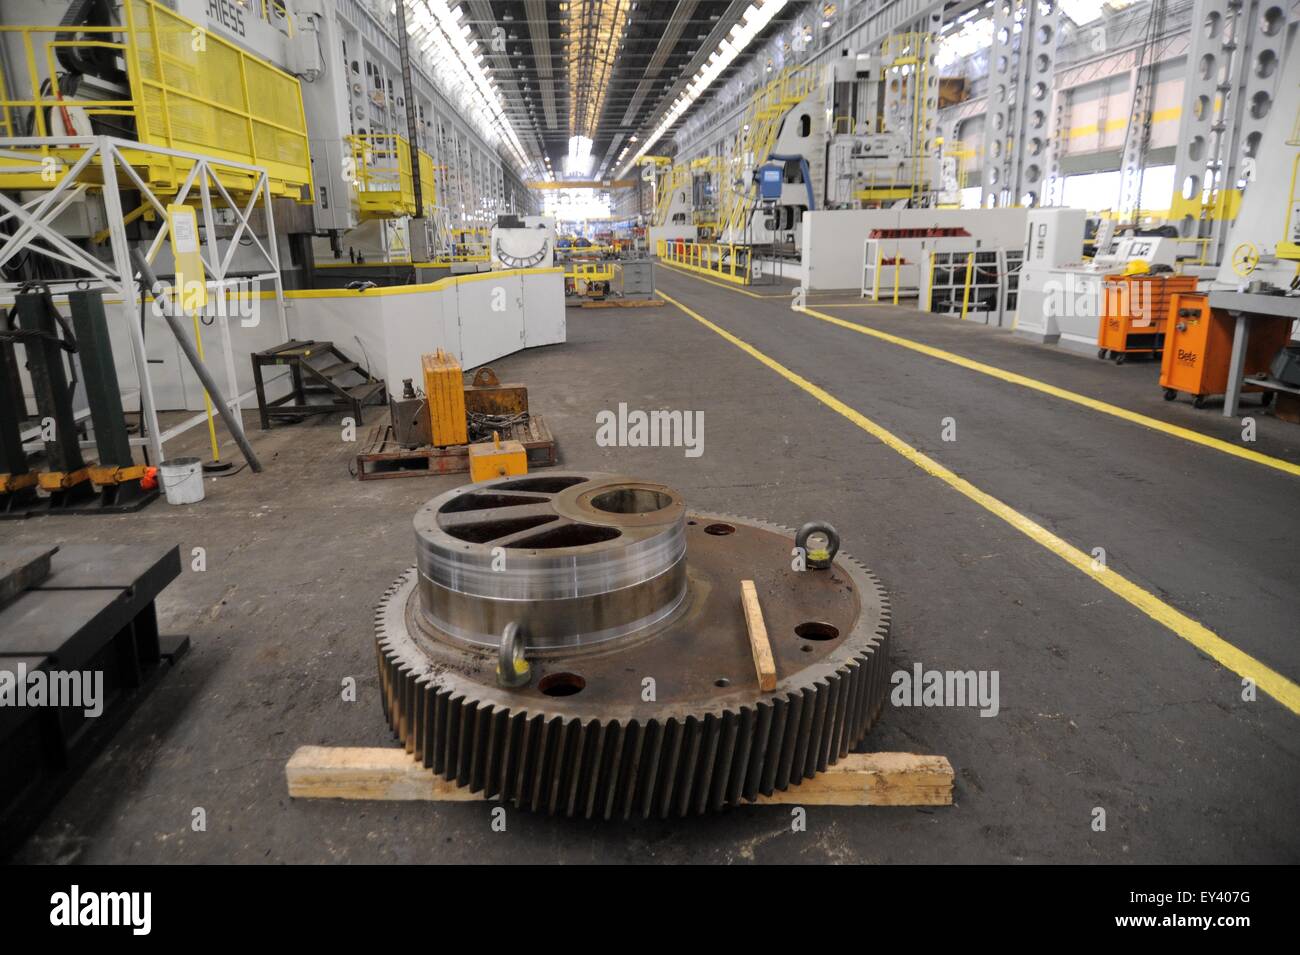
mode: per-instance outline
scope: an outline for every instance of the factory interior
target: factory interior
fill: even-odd
[[[1251,866],[1300,863],[1300,586],[1300,1],[1270,0],[6,0],[0,3],[0,859],[22,864],[987,864]],[[1185,910],[1250,925],[1250,900],[1226,894]],[[1103,917],[1146,913],[1150,897],[1126,890]]]

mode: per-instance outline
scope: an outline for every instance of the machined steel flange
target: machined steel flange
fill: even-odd
[[[826,569],[795,569],[793,532],[751,519],[688,512],[678,492],[659,484],[608,474],[550,473],[465,486],[431,500],[416,515],[417,563],[391,586],[376,609],[377,650],[385,714],[398,739],[431,770],[477,792],[535,810],[590,817],[686,814],[716,810],[788,788],[832,764],[860,741],[878,716],[887,692],[888,603],[877,579],[859,563],[832,548]],[[777,670],[776,690],[761,692],[739,595],[743,578],[756,584]]]

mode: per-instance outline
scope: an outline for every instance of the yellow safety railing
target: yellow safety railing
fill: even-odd
[[[32,92],[22,100],[0,89],[0,123],[7,135],[74,136],[81,115],[92,121],[113,117],[121,139],[266,168],[272,193],[311,202],[312,182],[308,138],[299,80],[152,0],[125,0],[123,27],[1,26],[9,49],[20,48],[23,60],[12,65],[11,78],[21,75]],[[95,99],[64,95],[59,86],[58,48],[98,47],[118,52],[125,64],[129,96],[117,99]],[[123,150],[124,157],[141,172],[151,188],[163,195],[180,187],[191,164],[186,160],[151,152]],[[51,189],[59,179],[45,175],[42,160],[51,156],[65,163],[75,162],[83,149],[43,146],[34,148],[31,172],[0,173],[0,188]],[[253,176],[232,175],[225,183],[236,191],[254,186]],[[78,39],[57,38],[74,32]]]
[[[890,62],[887,72],[889,83],[905,84],[910,105],[912,171],[911,188],[912,198],[917,199],[929,188],[924,179],[926,157],[930,150],[926,132],[928,120],[927,96],[933,35],[927,32],[908,32],[887,36],[882,42],[882,57]]]
[[[853,192],[853,199],[866,203],[894,202],[899,199],[910,198],[913,194],[913,185],[907,176],[898,176],[895,170],[886,175],[873,170]]]
[[[946,158],[950,157],[954,160],[956,185],[958,193],[966,187],[967,169],[977,158],[977,150],[962,141],[954,140],[942,144],[942,155]],[[957,202],[948,204],[940,203],[939,208],[960,208],[960,197]]]
[[[432,263],[440,265],[448,265],[460,263],[490,262],[490,230],[483,228],[459,228],[451,230],[449,250],[432,258]]]
[[[732,243],[698,243],[660,238],[657,242],[657,254],[661,261],[682,268],[698,272],[739,285],[750,285],[751,247]]]
[[[348,136],[352,152],[360,218],[365,219],[388,219],[417,214],[411,170],[410,147],[406,138],[393,134],[372,134]],[[418,150],[423,211],[425,215],[432,215],[436,205],[435,175],[432,158],[422,150]]]
[[[580,285],[587,286],[600,282],[610,282],[615,278],[616,268],[615,263],[606,263],[586,262],[584,263],[574,263],[573,268],[564,273],[565,277],[574,282],[575,286]]]

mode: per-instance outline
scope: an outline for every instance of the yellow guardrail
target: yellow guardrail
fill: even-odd
[[[394,134],[351,135],[347,140],[351,146],[360,215],[362,219],[388,219],[417,214],[411,168],[409,143],[405,138]],[[423,211],[425,215],[432,215],[436,204],[434,165],[431,157],[422,150],[418,150]]]
[[[575,263],[573,269],[564,273],[566,278],[578,283],[589,285],[596,282],[611,282],[615,275],[616,269],[614,263],[588,263]]]
[[[9,136],[55,136],[86,135],[75,130],[82,116],[92,121],[113,117],[123,131],[110,133],[149,146],[162,147],[266,168],[272,193],[311,202],[312,182],[308,138],[299,80],[152,0],[125,0],[125,26],[98,27],[46,25],[0,26],[10,48],[19,47],[23,59],[11,65],[11,76],[23,76],[30,88],[30,97],[21,99],[0,88],[0,124]],[[59,86],[58,49],[96,47],[117,51],[125,63],[129,97],[108,100],[64,95]],[[124,156],[154,190],[164,195],[179,189],[191,164],[183,158],[123,150]],[[46,156],[71,164],[83,151],[80,147],[32,147],[32,170],[0,174],[0,186],[7,189],[48,189],[58,180],[42,173]],[[232,174],[227,185],[236,191],[253,186],[253,177]],[[79,38],[59,40],[59,35],[72,33]]]
[[[749,104],[743,126],[739,153],[734,157],[732,173],[723,179],[725,190],[719,201],[724,211],[720,221],[720,231],[729,231],[734,235],[743,231],[757,188],[754,183],[740,183],[741,172],[747,167],[756,169],[766,162],[776,141],[782,120],[788,111],[817,88],[820,75],[815,67],[805,65],[784,68],[776,78],[754,94]]]
[[[698,243],[679,240],[659,239],[657,243],[657,254],[661,261],[682,268],[702,273],[737,285],[750,285],[751,247],[730,243]]]
[[[490,262],[490,230],[482,228],[458,228],[451,231],[449,251],[433,257],[432,262],[437,265],[448,265],[462,263]]]

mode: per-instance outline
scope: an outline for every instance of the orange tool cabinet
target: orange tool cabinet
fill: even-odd
[[[1158,273],[1150,275],[1107,275],[1103,281],[1101,315],[1098,334],[1098,358],[1113,357],[1117,364],[1122,364],[1129,354],[1157,354],[1163,349],[1169,308],[1173,294],[1196,291],[1197,277]]]
[[[1226,312],[1209,307],[1207,294],[1175,293],[1172,298],[1160,379],[1165,400],[1174,400],[1180,392],[1192,395],[1194,407],[1203,407],[1207,396],[1225,394],[1233,343],[1234,321]],[[1289,341],[1290,323],[1282,321],[1256,322],[1251,332],[1245,362],[1244,375],[1248,377],[1268,372],[1271,359]],[[1265,404],[1271,399],[1272,392],[1264,391]],[[1246,391],[1259,391],[1263,389],[1246,387]]]

